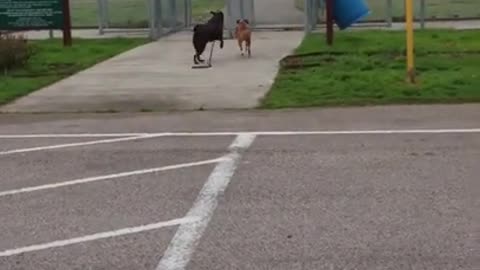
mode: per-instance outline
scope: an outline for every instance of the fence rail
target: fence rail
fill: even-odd
[[[99,21],[109,21],[110,27],[129,28],[148,27],[149,11],[148,0],[71,0],[71,5],[72,23],[74,27],[80,28],[87,27],[98,27]],[[480,0],[414,0],[415,4],[415,16],[418,22],[423,19],[426,21],[436,20],[480,19]],[[373,13],[364,20],[368,22],[372,21],[376,22],[401,21],[404,19],[404,0],[365,0]],[[201,6],[205,5],[204,12],[208,16],[208,7],[216,8],[224,6],[223,4],[224,0],[191,0],[193,7],[202,12]],[[168,9],[163,11],[165,16],[170,16],[172,12],[178,16],[185,17],[185,0],[161,0],[163,6],[168,8],[171,3],[176,3],[179,10],[175,11]],[[199,15],[190,13],[189,17],[191,21],[200,21],[206,18]],[[301,10],[304,0],[292,0]],[[321,7],[324,0],[315,0],[319,2],[318,6]],[[282,18],[278,18],[278,24],[282,23]],[[270,0],[255,0],[255,1],[266,2]],[[100,2],[104,4],[103,8],[99,5]],[[275,0],[271,0],[273,4]]]
[[[420,28],[428,28],[428,22],[443,21],[457,21],[480,20],[480,0],[414,0],[414,18],[415,22],[420,23]],[[385,23],[386,26],[391,26],[396,22],[405,22],[405,16],[404,0],[365,0],[372,13],[359,22],[363,23]],[[295,0],[297,7],[303,10],[305,6],[309,9],[318,7],[317,12],[305,13],[305,28],[307,32],[313,29],[316,25],[325,23],[325,0]]]
[[[418,21],[454,20],[461,20],[480,19],[480,1],[476,0],[414,0],[415,20]],[[405,19],[405,15],[404,0],[365,0],[371,10],[371,14],[362,21],[366,22],[403,22]],[[313,0],[323,3],[319,5],[324,7],[324,0]],[[304,0],[296,0],[300,2]]]
[[[99,28],[100,32],[115,28],[130,29],[148,29],[153,27],[165,28],[161,31],[168,31],[188,26],[194,23],[205,21],[209,16],[208,11],[212,9],[222,9],[227,10],[227,5],[232,0],[71,0],[72,24],[74,28]],[[457,20],[480,19],[480,0],[414,0],[415,6],[415,20],[428,28],[428,22],[435,20]],[[365,0],[373,12],[361,22],[383,22],[387,25],[404,20],[404,0]],[[270,24],[286,25],[291,22],[291,18],[286,17],[292,13],[285,14],[285,10],[265,8],[271,2],[278,5],[278,0],[254,0],[256,6],[262,7],[255,11],[255,17],[259,22],[267,17],[275,19]],[[311,20],[321,24],[325,21],[324,0],[291,0],[296,12],[303,12],[306,20],[308,16],[313,16]],[[315,7],[314,12],[310,9],[305,13],[305,3],[311,1],[310,7]],[[263,15],[262,12],[274,12],[278,10],[278,16],[271,14]]]

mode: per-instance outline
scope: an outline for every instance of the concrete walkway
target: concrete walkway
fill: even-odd
[[[0,109],[3,112],[85,112],[118,111],[178,110],[255,108],[262,97],[267,93],[277,73],[279,58],[289,54],[300,43],[303,32],[255,32],[252,50],[252,59],[242,58],[234,40],[226,40],[224,49],[220,50],[216,44],[213,61],[213,69],[191,69],[193,54],[190,32],[182,32],[132,50],[20,99]]]

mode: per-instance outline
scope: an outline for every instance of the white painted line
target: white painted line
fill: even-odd
[[[352,130],[324,131],[294,131],[272,132],[255,132],[252,134],[267,136],[278,136],[301,135],[376,135],[399,134],[442,134],[465,133],[480,133],[480,128],[476,129],[418,129],[396,130]]]
[[[309,135],[361,135],[380,134],[378,135],[387,134],[438,134],[461,133],[480,133],[480,128],[476,128],[472,129],[416,129],[394,130],[336,130],[314,131],[255,131],[225,132],[187,132],[165,133],[158,133],[157,136],[168,137],[186,137],[190,136],[194,137],[211,136],[234,136],[242,134],[248,134],[258,136],[286,136]]]
[[[9,135],[9,134],[0,135],[0,139],[22,139],[43,138],[88,138],[119,137],[131,137],[149,135],[148,133],[80,133],[78,134],[13,134]]]
[[[153,135],[145,135],[133,137],[120,138],[100,140],[91,141],[74,143],[62,144],[38,147],[9,150],[0,152],[0,156],[5,155],[32,152],[36,151],[40,151],[56,149],[73,147],[93,145],[112,143],[130,141],[151,138],[158,137],[158,135],[151,134]]]
[[[209,164],[218,163],[224,160],[224,158],[216,158],[218,159],[213,159],[196,162],[186,163],[166,166],[155,168],[146,169],[107,175],[86,178],[56,183],[36,186],[28,187],[12,190],[0,191],[0,197],[19,194],[26,193],[43,190],[53,189],[62,187],[75,185],[88,183],[113,179],[123,178],[131,176],[146,174],[178,169],[205,165]]]
[[[175,235],[164,254],[156,270],[176,270],[185,269],[189,261],[218,204],[218,196],[222,194],[228,185],[242,156],[242,151],[248,149],[255,139],[255,135],[251,134],[239,134],[230,147],[230,152],[223,161],[217,165],[200,192],[193,206],[186,215],[187,218],[198,218],[198,221],[186,224],[182,224],[178,229]]]
[[[467,128],[463,129],[424,129],[378,130],[336,130],[314,131],[242,131],[220,132],[174,132],[152,133],[141,133],[95,134],[25,134],[0,135],[0,139],[13,139],[36,138],[64,138],[107,137],[132,137],[143,136],[166,137],[191,137],[214,136],[236,136],[240,134],[247,134],[259,136],[267,136],[312,135],[363,135],[376,134],[380,135],[385,134],[439,134],[462,133],[480,133],[480,128]]]
[[[186,217],[187,218],[176,219],[164,222],[155,223],[141,226],[135,227],[126,228],[113,231],[104,232],[70,239],[35,245],[7,250],[0,252],[0,257],[5,257],[36,251],[44,250],[58,247],[62,247],[70,245],[103,239],[132,234],[153,230],[168,227],[195,222],[198,220],[196,218]]]

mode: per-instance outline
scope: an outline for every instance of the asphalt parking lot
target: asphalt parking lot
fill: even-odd
[[[359,269],[480,269],[478,211],[480,163],[480,124],[475,119],[479,112],[475,109],[467,113],[452,113],[450,128],[442,121],[434,122],[432,113],[407,115],[393,127],[382,124],[378,117],[362,130],[347,121],[329,129],[310,125],[281,130],[257,121],[277,121],[274,116],[260,116],[250,125],[251,116],[235,116],[237,129],[218,129],[187,126],[194,121],[176,122],[176,130],[170,126],[178,116],[147,116],[165,125],[140,128],[146,116],[134,117],[111,116],[107,119],[68,118],[55,116],[0,116],[0,270],[105,269]],[[318,114],[319,123],[327,125],[326,114]],[[113,121],[122,124],[112,129]]]

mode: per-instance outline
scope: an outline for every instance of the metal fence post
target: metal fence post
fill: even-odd
[[[239,2],[240,8],[240,16],[241,18],[245,18],[246,17],[245,15],[244,0],[240,0]]]
[[[315,18],[313,14],[313,10],[315,9],[315,1],[317,0],[311,0],[310,2],[310,6],[308,11],[310,19],[310,29],[312,32],[314,28],[315,30]]]
[[[151,40],[155,40],[156,38],[155,34],[155,30],[154,7],[154,1],[156,0],[147,0],[147,7],[149,19],[148,18],[149,26],[149,37]]]
[[[103,5],[102,1],[104,0],[97,0],[97,15],[98,25],[99,35],[103,35],[104,33],[104,28],[103,9]]]
[[[315,13],[316,3],[317,0],[310,0],[309,6],[309,10],[310,26],[310,31],[313,31],[315,29],[316,25]]]
[[[185,6],[184,4],[185,10],[185,27],[189,28],[192,24],[192,15],[191,11],[192,7],[191,4],[191,0],[185,0]]]
[[[324,21],[325,19],[325,0],[318,0],[317,3],[317,10],[316,14],[317,18],[317,24]]]
[[[317,26],[319,18],[318,17],[319,4],[319,0],[313,0],[312,15],[312,29],[315,30]]]
[[[386,19],[387,27],[392,27],[393,18],[393,4],[392,0],[386,0]]]
[[[252,19],[251,17],[252,23],[251,21],[252,26],[256,27],[256,21],[255,6],[254,8],[255,4],[255,0],[250,0],[250,8]]]
[[[146,0],[148,1],[149,25],[150,29],[149,34],[150,39],[153,40],[157,40],[162,34],[162,24],[161,19],[162,21],[161,10],[161,0]]]
[[[316,0],[311,0],[310,14],[311,26],[312,32],[315,28],[316,24],[315,16]]]
[[[102,0],[103,10],[102,18],[103,18],[104,27],[109,28],[110,21],[109,14],[109,0]]]
[[[172,31],[175,31],[177,27],[177,9],[176,0],[170,0],[170,10],[169,14],[170,20],[170,26]]]
[[[232,26],[233,21],[234,19],[232,15],[233,15],[232,4],[232,0],[226,0],[226,9],[228,21],[227,22],[227,26],[228,38],[233,38],[233,31],[234,26]]]
[[[106,20],[104,16],[105,16],[105,3],[104,5],[105,0],[98,0],[99,10],[99,23],[101,24],[102,28],[106,28],[105,21]]]
[[[304,30],[305,34],[309,34],[311,32],[310,25],[310,17],[309,6],[310,0],[304,0]]]
[[[425,0],[420,0],[420,19],[421,29],[425,29],[426,12],[426,4]]]
[[[164,33],[163,21],[167,18],[164,18],[163,15],[163,10],[162,12],[163,7],[162,2],[166,0],[154,0],[155,4],[154,16],[155,20],[155,25],[157,33],[157,39],[163,35]]]

